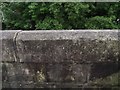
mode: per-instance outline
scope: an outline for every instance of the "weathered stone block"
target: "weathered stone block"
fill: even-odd
[[[54,62],[58,63],[63,62],[75,63],[74,62],[79,63],[86,62],[84,63],[97,62],[106,62],[110,61],[114,62],[118,61],[118,57],[119,53],[118,44],[119,43],[118,38],[118,31],[103,31],[105,32],[99,31],[35,31],[22,31],[17,38],[17,42],[18,52],[20,60],[20,62],[39,62],[50,63]]]
[[[16,48],[15,43],[15,39],[18,32],[21,32],[19,31],[15,31],[9,30],[11,31],[0,31],[0,32],[2,36],[0,39],[2,40],[2,60],[3,62],[8,61],[8,62],[15,61],[17,60],[15,60],[16,58],[15,51],[16,53],[15,46]]]
[[[33,88],[35,81],[34,83],[35,79],[35,73],[34,68],[32,68],[34,65],[32,65],[32,67],[31,66],[30,64],[26,64],[16,63],[3,63],[2,66],[2,77],[3,87],[6,86],[4,87],[11,88],[9,87],[16,88],[23,88],[25,83],[28,84],[29,87],[31,87],[31,84]],[[6,85],[7,83],[7,87]]]
[[[3,38],[2,36],[3,44],[3,52],[2,54],[3,58],[2,62],[3,62],[2,68],[3,66],[3,87],[7,87],[28,88],[45,87],[50,88],[59,88],[64,87],[62,88],[68,87],[72,88],[73,87],[85,87],[90,80],[93,80],[99,78],[105,77],[113,73],[118,71],[119,69],[118,65],[120,56],[119,55],[119,46],[120,42],[118,36],[119,38],[119,31],[115,30],[108,30],[102,31],[100,30],[96,31],[92,30],[92,31],[88,30],[82,31],[84,30],[73,30],[67,31],[69,30],[63,31],[64,30],[59,31],[51,30],[49,31],[20,31],[22,32],[15,31],[9,32],[3,31]]]

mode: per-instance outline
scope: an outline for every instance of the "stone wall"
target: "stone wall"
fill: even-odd
[[[119,45],[120,41],[119,40],[119,36],[120,34],[118,30],[62,30],[58,31],[54,30],[46,31],[20,31],[11,30],[7,31],[1,31],[0,33],[2,33],[2,39],[1,37],[2,43],[2,84],[3,88],[43,88],[41,87],[48,88],[74,88],[93,87],[90,83],[98,79],[104,78],[110,75],[119,71],[119,65],[118,67],[120,55],[119,54]],[[114,87],[113,85],[107,84],[107,86]],[[100,86],[106,86],[101,83]]]

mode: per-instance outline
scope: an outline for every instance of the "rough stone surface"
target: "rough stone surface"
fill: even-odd
[[[63,30],[59,31],[52,30],[48,31],[7,31],[3,31],[2,42],[3,40],[2,47],[3,51],[2,55],[3,57],[2,64],[3,76],[2,74],[3,80],[2,79],[3,85],[3,87],[22,88],[38,88],[43,87],[52,88],[71,87],[69,88],[76,87],[82,87],[87,85],[90,81],[95,80],[98,78],[102,78],[119,71],[119,65],[118,67],[120,55],[119,54],[119,36],[120,34],[118,30],[103,30],[105,31],[99,30],[67,30],[63,31]]]
[[[99,31],[44,31],[22,31],[17,38],[17,44],[20,57],[20,61],[27,62],[31,62],[32,59],[32,62],[59,62],[80,62],[90,62],[107,61],[118,61],[118,53],[119,55],[118,48],[118,42],[119,44],[118,37],[118,31],[103,31],[105,32]]]
[[[5,87],[10,88],[8,87],[17,88],[25,88],[26,86],[26,85],[30,87],[34,88],[34,80],[35,76],[34,69],[34,65],[28,64],[24,64],[18,63],[20,64],[16,63],[3,63],[2,68],[3,72],[2,76],[3,88]]]
[[[14,40],[17,33],[21,31],[0,31],[0,32],[2,36],[0,39],[2,40],[2,61],[5,61],[3,62],[7,61],[10,62],[8,61],[12,62],[10,61],[15,61],[16,57],[15,59],[16,55],[15,57],[15,41]]]

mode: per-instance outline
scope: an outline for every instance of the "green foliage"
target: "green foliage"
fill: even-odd
[[[120,23],[116,22],[116,21],[120,16],[120,3],[79,3],[78,2],[74,3],[67,3],[69,2],[63,3],[58,2],[60,3],[36,2],[22,2],[24,3],[16,2],[7,3],[3,3],[1,4],[2,8],[2,11],[4,15],[3,25],[3,29],[17,29],[30,30],[28,29],[37,30],[41,30],[60,29],[116,29],[120,28]]]
[[[113,22],[112,18],[105,17],[101,16],[102,17],[98,16],[97,16],[90,18],[85,24],[86,28],[89,29],[114,29],[112,28],[117,29],[118,28],[116,24]]]

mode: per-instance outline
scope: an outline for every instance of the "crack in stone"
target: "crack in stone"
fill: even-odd
[[[14,48],[14,56],[15,62],[18,62],[18,59],[17,61],[18,57],[17,54],[17,50],[16,39],[20,32],[21,32],[23,31],[19,31],[15,33],[13,38]]]

